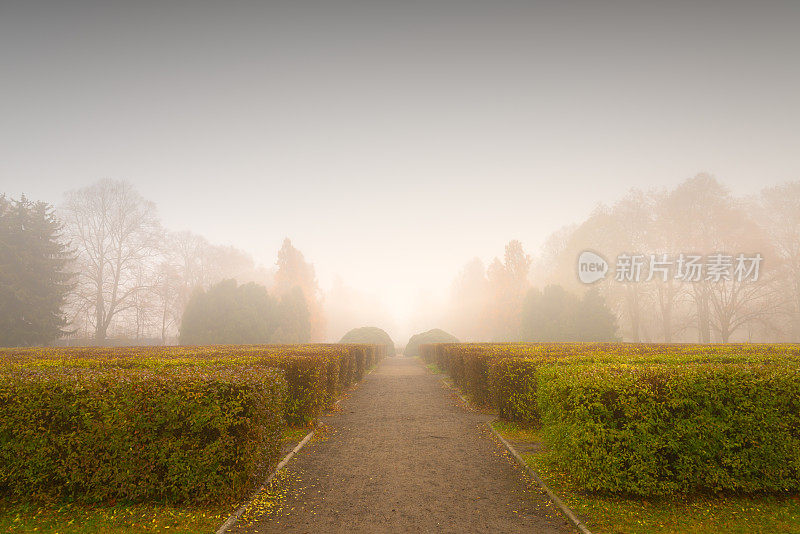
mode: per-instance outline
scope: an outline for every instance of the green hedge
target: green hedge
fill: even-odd
[[[780,366],[707,365],[634,367],[620,366],[594,367],[554,366],[540,370],[537,397],[542,415],[543,431],[554,464],[566,470],[580,488],[585,490],[641,495],[664,495],[677,492],[733,491],[738,492],[783,492],[800,490],[800,371]]]
[[[500,417],[508,420],[521,422],[525,424],[540,424],[540,418],[537,397],[537,361],[530,359],[503,358],[496,361],[490,366],[488,381],[488,388],[491,393],[492,404],[497,410]]]
[[[105,348],[91,347],[59,348],[0,349],[0,368],[21,368],[27,366],[107,367],[130,368],[176,368],[188,366],[229,365],[255,364],[283,369],[288,383],[285,411],[287,421],[293,424],[311,424],[339,394],[361,379],[366,368],[376,363],[380,356],[380,347],[373,345],[310,344],[306,345],[239,345]]]
[[[113,499],[170,502],[218,501],[241,496],[256,481],[260,481],[278,452],[280,430],[287,420],[291,423],[312,423],[339,394],[361,379],[365,371],[386,354],[380,346],[331,344],[327,345],[233,345],[198,347],[62,348],[0,349],[0,494],[49,496],[89,502]]]
[[[596,343],[441,343],[421,345],[420,352],[424,361],[435,364],[449,375],[457,386],[477,404],[490,404],[505,418],[526,423],[539,423],[538,405],[534,401],[538,369],[554,365],[585,365],[592,364],[600,366],[614,364],[647,365],[680,365],[709,363],[766,364],[800,366],[800,345],[732,344],[728,345]]]
[[[318,418],[322,413],[342,391],[361,378],[351,370],[355,367],[356,349],[352,347],[339,347],[332,345],[228,345],[205,347],[180,347],[158,354],[159,359],[168,362],[173,354],[179,358],[176,363],[180,365],[195,365],[202,362],[227,364],[234,363],[256,363],[260,365],[283,369],[288,385],[288,394],[286,398],[285,417],[290,424],[309,424]]]
[[[433,329],[425,332],[413,335],[407,343],[403,353],[407,357],[416,357],[421,356],[420,346],[436,343],[459,343],[458,339],[451,334],[440,329]]]
[[[89,502],[110,500],[176,502],[210,502],[242,497],[262,477],[278,456],[287,385],[282,372],[256,365],[231,368],[137,369],[107,368],[38,368],[9,370],[0,375],[0,493],[22,496],[36,495]]]
[[[673,492],[719,491],[798,491],[800,482],[800,345],[660,345],[612,343],[508,344],[437,344],[420,346],[423,359],[442,368],[464,392],[480,403],[489,399],[500,417],[542,427],[545,444],[551,449],[551,461],[585,490],[642,495],[661,495]]]
[[[428,363],[435,363],[440,369],[444,370],[473,402],[480,405],[488,404],[491,399],[489,380],[491,367],[494,361],[507,354],[505,347],[501,345],[476,344],[438,343],[440,344],[423,344],[418,347],[422,359]]]
[[[346,344],[358,344],[377,345],[383,347],[382,354],[386,356],[395,356],[395,346],[390,336],[383,330],[377,327],[360,327],[348,331],[341,339],[339,343]]]
[[[286,396],[284,412],[286,421],[291,424],[309,424],[317,418],[335,397],[338,389],[338,361],[333,362],[324,358],[278,355],[270,357],[265,356],[258,359],[264,364],[284,370],[288,386],[288,395]],[[337,367],[337,375],[332,374],[332,367]]]

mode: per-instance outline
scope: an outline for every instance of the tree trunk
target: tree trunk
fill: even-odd
[[[702,343],[710,343],[710,324],[709,313],[708,296],[704,287],[700,286],[695,286],[695,300],[697,308],[699,342]]]
[[[95,340],[98,345],[105,345],[107,337],[107,325],[103,322],[97,326],[95,334]]]
[[[666,289],[662,287],[659,292],[662,317],[662,324],[664,340],[665,343],[671,343],[672,339],[671,318],[673,295],[672,281],[671,279],[667,282]]]
[[[634,286],[629,285],[628,290],[628,311],[631,323],[631,335],[634,342],[639,343],[640,341],[640,318],[639,314],[637,293]]]
[[[795,308],[793,316],[793,330],[792,341],[796,342],[800,342],[800,282],[797,282],[795,289]]]
[[[162,345],[166,345],[166,327],[167,309],[166,305],[165,305],[162,311],[161,337]]]
[[[97,291],[96,302],[96,320],[95,339],[97,343],[101,345],[105,343],[106,337],[107,327],[105,319],[105,312],[103,295],[102,290],[102,286],[99,286]]]
[[[731,333],[727,327],[727,326],[720,330],[720,334],[722,343],[728,343],[730,338]]]

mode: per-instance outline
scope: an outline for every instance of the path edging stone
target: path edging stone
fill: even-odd
[[[492,425],[492,422],[485,423],[491,431],[500,441],[514,458],[518,464],[526,470],[526,471],[546,493],[553,502],[561,511],[575,526],[582,534],[593,534],[569,507],[551,490],[531,467],[525,461],[512,445],[500,435]]]
[[[260,487],[254,491],[250,498],[235,511],[228,518],[215,532],[215,534],[223,534],[229,529],[233,527],[237,521],[245,511],[252,503],[261,491],[265,490],[280,471],[285,467],[295,454],[301,450],[312,438],[316,429],[310,432],[288,453],[284,457],[278,464],[274,470]],[[323,424],[319,420],[316,425],[318,429]]]

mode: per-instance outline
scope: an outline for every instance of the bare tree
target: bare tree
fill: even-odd
[[[733,199],[729,191],[713,177],[707,174],[700,174],[681,184],[664,199],[664,224],[674,233],[674,243],[680,252],[708,254],[725,250],[725,226],[733,215]],[[699,341],[703,343],[711,342],[712,318],[711,284],[704,279],[690,283],[690,294],[694,307],[694,315]]]
[[[800,182],[793,182],[762,190],[760,217],[775,249],[782,273],[784,277],[783,282],[787,313],[791,327],[791,340],[800,341]]]
[[[186,302],[184,297],[186,285],[176,266],[168,261],[161,261],[156,270],[156,278],[153,290],[157,303],[158,323],[161,342],[165,345],[170,334],[176,333]]]
[[[557,263],[564,272],[574,273],[574,262],[582,250],[597,250],[606,255],[608,260],[622,256],[630,256],[633,266],[634,258],[649,250],[653,225],[653,201],[650,194],[634,189],[612,207],[600,206],[592,213],[590,217],[573,232],[561,253],[561,259]],[[644,284],[638,281],[638,276],[616,280],[616,273],[612,272],[604,281],[596,285],[618,316],[620,327],[625,338],[638,342],[649,337],[646,319],[653,314],[647,312],[651,298]],[[576,291],[584,291],[585,287],[576,286]],[[570,277],[576,281],[574,274]]]
[[[614,205],[611,214],[613,233],[617,252],[626,253],[630,255],[640,255],[649,250],[652,243],[652,231],[654,226],[653,213],[653,200],[651,196],[639,190],[631,190],[624,198]],[[635,342],[639,342],[646,336],[644,321],[648,298],[644,285],[636,281],[622,281],[621,285],[624,289],[624,309],[629,321],[631,338]]]
[[[617,314],[627,340],[648,341],[655,337],[671,342],[678,338],[687,339],[687,332],[694,332],[700,342],[711,342],[713,336],[726,343],[734,336],[751,335],[754,331],[780,338],[785,326],[780,318],[783,310],[790,309],[792,317],[798,317],[800,308],[800,269],[800,186],[779,188],[763,196],[762,203],[769,206],[765,226],[772,230],[765,233],[753,218],[750,210],[713,177],[702,174],[684,182],[672,191],[644,193],[635,189],[610,208],[600,206],[586,221],[560,240],[564,241],[551,265],[553,270],[571,274],[576,257],[582,250],[594,249],[619,260],[621,255],[642,255],[641,276],[634,279],[616,279],[611,275],[597,285]],[[768,267],[757,280],[724,279],[711,281],[706,277],[684,279],[676,277],[676,255],[683,254],[709,257],[714,254],[760,253]],[[662,262],[648,273],[650,259]],[[786,295],[791,295],[793,305],[789,306]]]
[[[721,342],[728,343],[735,332],[749,324],[767,320],[777,314],[780,301],[774,282],[774,277],[765,278],[755,281],[739,281],[735,278],[724,280],[710,286],[709,299],[711,306],[711,325],[718,334]]]
[[[155,205],[141,196],[130,183],[106,179],[84,188],[69,192],[63,210],[66,230],[76,250],[80,267],[80,273],[76,295],[81,308],[91,311],[89,315],[97,343],[104,343],[107,338],[110,325],[118,315],[135,307],[137,294],[150,288],[151,284],[140,272],[144,264],[153,260],[158,254],[159,239],[162,232],[156,213]]]

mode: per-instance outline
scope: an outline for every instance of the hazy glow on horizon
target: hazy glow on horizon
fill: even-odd
[[[235,244],[269,266],[286,236],[314,263],[324,291],[340,276],[346,285],[377,297],[396,318],[399,332],[437,325],[419,325],[419,304],[445,294],[459,269],[475,255],[488,262],[513,238],[534,253],[551,231],[585,218],[597,203],[614,201],[630,188],[670,187],[703,170],[713,174],[739,194],[755,193],[765,185],[800,179],[800,62],[800,4],[792,2],[599,3],[465,2],[272,2],[261,4],[181,2],[3,2],[0,7],[0,191],[59,204],[65,192],[107,177],[131,181],[144,196],[156,202],[166,228],[194,231],[214,242]]]

